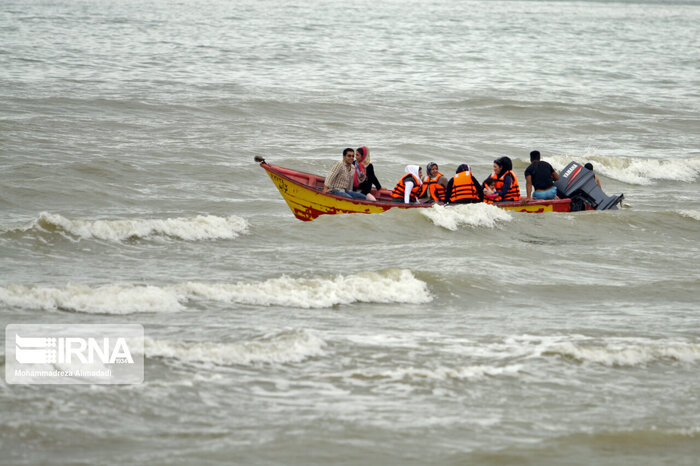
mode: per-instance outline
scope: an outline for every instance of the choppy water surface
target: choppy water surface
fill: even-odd
[[[0,463],[299,464],[695,464],[700,453],[700,268],[700,75],[698,2],[312,2],[297,6],[281,2],[9,2],[0,4],[0,323],[137,323],[145,326],[146,382],[131,386],[16,386],[0,382]],[[391,188],[407,163],[438,162],[446,175],[467,161],[480,179],[489,174],[493,159],[508,154],[521,175],[534,148],[559,170],[572,160],[593,163],[608,194],[625,193],[625,207],[619,211],[532,215],[507,212],[485,205],[322,218],[310,223],[297,222],[253,157],[323,175],[347,146],[369,145],[380,182]]]

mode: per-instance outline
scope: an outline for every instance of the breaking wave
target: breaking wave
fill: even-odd
[[[678,181],[692,183],[700,176],[700,157],[667,160],[624,157],[596,156],[584,156],[579,157],[565,156],[555,156],[545,158],[555,169],[560,170],[573,160],[583,163],[592,162],[595,171],[599,174],[625,183],[637,185],[647,185],[659,180]]]
[[[461,342],[445,346],[442,350],[468,357],[485,358],[490,360],[507,361],[517,360],[521,362],[534,358],[549,358],[553,357],[583,363],[591,363],[609,366],[641,366],[651,363],[667,361],[686,363],[700,362],[700,343],[682,340],[638,338],[634,337],[594,338],[581,335],[539,336],[521,335],[507,337],[501,341],[485,343],[473,342]]]
[[[51,310],[61,310],[77,312],[103,314],[128,314],[146,312],[175,312],[184,309],[177,295],[166,289],[153,286],[109,285],[94,287],[83,285],[70,285],[64,288],[42,287],[19,285],[10,285],[0,288],[0,301],[3,305],[28,309]]]
[[[552,345],[543,351],[543,355],[557,355],[573,359],[580,362],[589,362],[612,366],[631,366],[642,365],[657,361],[668,360],[689,363],[700,361],[700,344],[694,344],[685,342],[667,341],[630,341],[619,340],[601,344],[589,344],[583,345],[572,342],[563,342]]]
[[[247,365],[265,363],[276,363],[280,364],[300,362],[311,357],[323,355],[326,344],[324,340],[304,329],[288,329],[270,334],[248,341],[233,343],[191,342],[156,340],[146,337],[144,341],[144,350],[146,357],[153,358],[157,357],[173,359],[186,362],[212,363],[222,365],[236,364],[241,365]]]
[[[62,310],[87,313],[110,314],[126,314],[148,312],[176,312],[184,309],[187,302],[207,300],[228,303],[305,308],[322,308],[358,302],[385,303],[426,303],[433,300],[426,283],[414,277],[411,271],[403,269],[391,269],[378,272],[365,272],[347,276],[338,275],[334,278],[292,278],[285,276],[260,282],[217,283],[189,282],[162,287],[135,285],[109,285],[94,287],[83,285],[71,285],[61,288],[14,285],[0,286],[0,304],[15,307],[44,310]]]
[[[411,271],[404,269],[389,269],[381,272],[364,272],[347,276],[338,275],[334,278],[293,278],[285,276],[255,283],[213,284],[190,282],[177,286],[177,291],[191,299],[200,298],[219,301],[268,306],[275,305],[305,308],[322,308],[342,304],[351,304],[357,302],[386,303],[413,303],[418,304],[430,302],[432,299],[426,283],[416,278]]]
[[[700,211],[694,210],[678,210],[677,212],[681,215],[685,217],[700,221]]]
[[[81,220],[69,219],[58,214],[42,212],[37,219],[19,230],[24,231],[56,232],[70,238],[87,239],[96,239],[117,242],[134,239],[149,239],[159,237],[169,237],[189,241],[223,239],[232,239],[247,231],[248,223],[245,219],[237,216],[221,217],[210,215],[200,215],[188,218],[150,219],[87,220]]]
[[[430,219],[436,225],[449,230],[456,231],[462,225],[473,227],[483,227],[494,228],[498,222],[507,222],[512,220],[511,215],[506,211],[485,203],[479,203],[475,204],[468,204],[449,206],[449,207],[437,205],[429,209],[420,209],[420,213]]]

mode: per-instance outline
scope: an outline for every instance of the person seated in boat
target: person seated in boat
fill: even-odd
[[[484,198],[483,189],[481,185],[472,174],[469,164],[460,164],[457,169],[455,175],[447,184],[445,195],[446,201],[451,204],[463,204],[483,202]]]
[[[440,203],[445,202],[445,192],[448,182],[447,178],[443,174],[439,172],[439,166],[434,162],[429,162],[426,167],[426,174],[423,178],[422,191],[419,197],[426,202],[438,202]]]
[[[346,148],[343,152],[343,159],[334,164],[324,181],[323,193],[329,193],[349,198],[356,199],[366,200],[366,196],[362,193],[353,191],[352,189],[354,169],[353,162],[355,155],[353,148]]]
[[[421,167],[414,165],[407,165],[405,168],[405,174],[397,183],[391,194],[393,202],[412,203],[420,203],[419,198],[422,188],[422,183],[421,179],[422,171]]]
[[[541,160],[540,152],[535,150],[530,153],[530,157],[531,163],[525,171],[526,183],[526,200],[536,199],[547,200],[556,199],[557,190],[553,183],[559,179],[558,174],[549,163]]]
[[[495,179],[489,176],[483,183],[484,202],[491,203],[495,202],[495,200],[498,196],[497,192],[495,188]]]
[[[370,161],[370,150],[365,146],[356,149],[355,172],[353,179],[353,190],[366,195],[367,199],[371,201],[376,201],[376,199],[370,192],[372,188],[372,185],[376,186],[377,191],[381,189],[381,185],[376,177],[372,163]]]
[[[519,184],[516,176],[512,170],[512,162],[509,157],[505,156],[495,160],[493,165],[494,173],[489,177],[495,180],[494,184],[496,192],[496,196],[492,202],[512,202],[520,200],[520,193]]]
[[[591,163],[586,163],[583,167],[587,169],[594,173],[595,182],[597,183],[598,187],[602,189],[599,179],[597,175],[593,170],[593,166]]]

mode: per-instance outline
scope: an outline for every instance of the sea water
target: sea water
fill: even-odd
[[[696,464],[700,455],[700,39],[700,4],[695,1],[312,1],[299,4],[277,1],[5,1],[0,11],[0,324],[143,324],[146,380],[138,385],[0,385],[0,464],[121,464]],[[559,170],[572,160],[592,163],[606,193],[625,195],[621,210],[531,215],[478,205],[387,212],[380,215],[324,216],[311,223],[297,221],[254,158],[324,176],[346,147],[368,146],[380,183],[391,189],[407,165],[435,161],[448,178],[460,163],[469,163],[480,180],[490,174],[494,158],[510,156],[523,189],[531,149]]]

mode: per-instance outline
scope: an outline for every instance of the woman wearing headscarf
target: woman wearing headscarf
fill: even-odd
[[[405,168],[405,175],[399,180],[391,194],[394,202],[401,202],[405,203],[418,202],[418,198],[421,192],[422,180],[421,182],[422,169],[416,165],[407,165]]]
[[[501,157],[501,158],[494,160],[494,173],[489,177],[495,179],[495,186],[497,197],[493,200],[496,202],[502,202],[506,201],[511,202],[520,200],[520,191],[518,181],[516,176],[512,170],[512,160],[508,157]]]
[[[368,200],[374,201],[377,199],[370,193],[373,184],[376,187],[377,191],[381,189],[381,185],[376,177],[372,163],[370,161],[370,151],[365,145],[356,150],[355,172],[353,180],[353,190],[358,191],[366,195]]]
[[[445,192],[448,182],[447,178],[443,174],[439,172],[439,166],[434,162],[429,162],[426,167],[427,170],[425,175],[422,180],[423,184],[421,195],[421,199],[425,198],[426,202],[446,202],[445,196]]]

